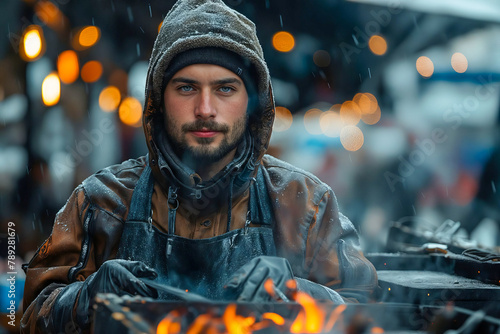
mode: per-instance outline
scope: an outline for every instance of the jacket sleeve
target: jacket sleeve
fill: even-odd
[[[307,279],[324,285],[336,291],[348,302],[365,302],[374,298],[374,294],[377,287],[377,277],[375,268],[364,256],[360,247],[358,235],[353,225],[348,218],[339,212],[337,202],[333,192],[329,187],[328,191],[324,193],[311,222],[307,235],[305,261],[304,265],[308,274]]]
[[[53,227],[52,233],[37,251],[26,269],[26,279],[23,300],[24,313],[21,323],[21,333],[48,333],[54,331],[51,316],[54,303],[60,291],[76,279],[71,277],[71,271],[75,272],[82,264],[82,247],[86,248],[89,253],[92,247],[89,243],[88,226],[91,214],[90,207],[85,199],[83,188],[79,186],[74,191],[65,205],[57,214]],[[84,265],[88,271],[96,267],[92,262],[93,256],[86,256]],[[62,330],[71,330],[70,327]]]

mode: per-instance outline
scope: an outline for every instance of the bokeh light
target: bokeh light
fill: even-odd
[[[323,50],[319,50],[314,53],[313,58],[314,63],[319,67],[326,67],[330,65],[331,59],[330,55],[327,51]]]
[[[95,45],[99,41],[101,34],[101,32],[99,28],[95,26],[86,26],[80,28],[73,32],[72,46],[76,50],[81,51],[89,48]]]
[[[361,117],[361,111],[359,107],[355,102],[351,101],[345,101],[342,105],[340,109],[340,115],[342,120],[345,125],[355,125],[360,121]]]
[[[340,136],[340,133],[343,127],[343,123],[339,113],[331,110],[324,112],[320,117],[320,126],[322,131],[324,135],[335,138]]]
[[[64,18],[63,14],[55,4],[50,1],[42,0],[43,1],[38,1],[35,5],[34,9],[37,17],[44,23],[53,29],[57,29],[63,26]]]
[[[292,50],[294,48],[295,44],[295,40],[293,36],[293,35],[288,32],[284,31],[280,31],[275,34],[272,38],[272,42],[273,46],[277,51],[284,52],[288,52]]]
[[[419,74],[424,77],[428,78],[428,77],[432,76],[432,75],[434,71],[434,66],[432,61],[429,57],[422,56],[417,59],[416,64],[416,68]]]
[[[289,109],[285,108],[286,107],[277,106],[275,109],[275,118],[273,127],[273,131],[280,132],[282,132],[288,130],[291,126],[293,122],[293,118],[292,114]]]
[[[120,92],[118,88],[114,86],[108,86],[102,90],[99,96],[99,105],[102,110],[108,112],[116,110],[120,104],[121,96]]]
[[[122,122],[130,126],[138,127],[141,125],[142,111],[142,106],[140,102],[136,98],[132,97],[127,97],[121,102],[119,109],[119,117]]]
[[[468,62],[466,56],[461,53],[457,53],[452,54],[451,60],[451,64],[453,69],[458,73],[463,73],[467,70],[468,66]]]
[[[374,125],[375,124],[380,120],[381,116],[381,111],[380,107],[376,107],[378,108],[372,113],[366,114],[362,114],[361,120],[366,124],[370,125]]]
[[[58,56],[57,65],[58,74],[62,82],[66,84],[70,84],[74,82],[78,79],[79,73],[79,62],[78,57],[75,51],[71,50],[68,50],[63,52]]]
[[[22,41],[19,46],[21,58],[26,61],[33,61],[38,59],[44,53],[45,49],[43,31],[41,27],[36,25],[29,25],[25,30],[23,34]]]
[[[383,37],[378,35],[375,35],[370,37],[369,42],[369,47],[372,53],[373,53],[380,56],[385,54],[387,50],[387,43],[385,39]]]
[[[54,71],[43,80],[42,85],[42,98],[43,102],[46,106],[50,106],[54,105],[58,103],[60,99],[61,87],[59,78]]]
[[[358,127],[353,125],[349,125],[342,128],[340,135],[340,140],[344,148],[349,151],[356,151],[360,149],[364,143],[364,137],[362,131]]]
[[[304,115],[304,125],[307,132],[314,135],[318,135],[322,133],[322,129],[321,129],[319,121],[321,116],[323,112],[319,109],[315,108],[312,108],[307,111]]]
[[[89,61],[82,67],[81,72],[81,76],[83,81],[89,83],[96,82],[101,76],[103,72],[103,68],[100,62],[96,61]]]
[[[374,95],[369,93],[358,93],[354,96],[353,100],[358,106],[362,115],[374,113],[377,110],[378,106],[378,102]]]

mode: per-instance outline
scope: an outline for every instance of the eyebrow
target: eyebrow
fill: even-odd
[[[237,78],[222,78],[224,79],[215,80],[210,82],[209,84],[212,85],[234,84],[242,85],[242,81]],[[199,84],[201,83],[199,81],[184,77],[177,77],[173,79],[172,78],[171,83],[175,84],[176,83]]]

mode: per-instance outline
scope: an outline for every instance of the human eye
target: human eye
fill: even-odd
[[[223,86],[219,88],[219,91],[223,93],[230,93],[236,90],[232,87],[228,86]]]
[[[177,90],[181,92],[189,92],[193,91],[193,87],[189,85],[183,85],[177,88]]]

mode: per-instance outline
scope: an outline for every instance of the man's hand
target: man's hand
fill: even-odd
[[[76,282],[69,285],[60,292],[54,306],[54,320],[60,322],[59,324],[54,323],[55,329],[62,325],[64,329],[70,321],[83,330],[87,329],[90,324],[91,307],[93,306],[95,296],[99,293],[113,293],[117,295],[137,295],[155,298],[158,296],[157,291],[145,285],[139,278],[157,278],[157,273],[142,262],[137,261],[117,260],[108,260],[99,269],[99,270],[91,275],[83,282]]]
[[[293,292],[287,284],[288,280],[295,280],[294,289],[292,290],[305,292],[314,298],[320,300],[326,300],[331,301],[337,304],[344,304],[343,300],[337,292],[323,285],[301,278],[294,278],[293,272],[289,263],[285,258],[266,256],[261,256],[251,260],[251,261],[240,268],[228,281],[226,285],[226,298],[239,301],[262,302],[268,302],[272,300],[280,300],[287,301],[287,295]]]
[[[236,299],[237,301],[266,302],[271,301],[273,290],[270,294],[266,289],[265,283],[271,278],[273,285],[270,289],[278,289],[282,292],[285,291],[285,285],[288,280],[293,279],[293,274],[289,263],[285,258],[266,256],[260,256],[253,259],[235,272],[225,285],[227,299]]]

